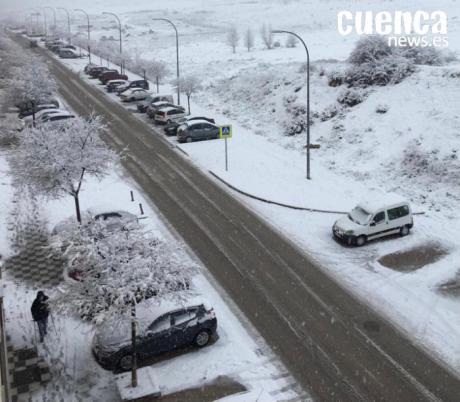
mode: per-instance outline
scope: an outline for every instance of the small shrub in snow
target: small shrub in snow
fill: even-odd
[[[372,62],[379,59],[383,58],[392,54],[393,49],[389,46],[387,41],[385,37],[377,35],[370,35],[366,36],[363,36],[357,43],[354,49],[351,53],[348,60],[351,64],[358,65],[365,63]]]
[[[285,135],[290,136],[298,135],[304,131],[307,127],[307,109],[305,105],[296,103],[288,104],[286,108],[286,114],[284,120],[282,123],[283,130]]]
[[[378,104],[376,108],[376,113],[383,114],[387,113],[389,109],[389,105],[385,104]]]
[[[321,113],[319,116],[320,120],[324,122],[325,121],[329,120],[336,116],[339,112],[340,111],[339,107],[336,106],[338,105],[333,105],[326,107]]]
[[[337,87],[343,84],[345,80],[345,75],[342,71],[336,70],[331,70],[333,71],[329,71],[326,75],[328,80],[328,85],[332,87]]]
[[[411,60],[397,55],[392,55],[370,62],[365,62],[361,64],[352,66],[347,72],[345,81],[352,87],[365,87],[374,85],[383,86],[390,84],[396,84],[400,82],[405,78],[411,75],[415,70],[415,65]]]
[[[398,48],[398,53],[402,56],[413,61],[415,64],[422,65],[440,65],[445,64],[446,58],[444,54],[438,49],[434,47],[411,46],[411,47]]]
[[[341,104],[345,106],[352,107],[360,103],[362,103],[366,96],[365,92],[361,90],[357,89],[343,89],[338,96],[337,101]]]

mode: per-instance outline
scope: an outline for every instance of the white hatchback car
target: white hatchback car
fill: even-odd
[[[171,121],[174,121],[187,116],[187,112],[183,108],[179,107],[166,107],[159,110],[155,113],[155,115],[154,119],[156,122],[167,123]]]
[[[120,95],[121,100],[125,102],[133,101],[144,100],[148,97],[151,96],[151,93],[144,89],[140,88],[133,88],[127,90]]]
[[[371,201],[360,202],[350,213],[336,221],[333,226],[332,231],[335,238],[349,245],[363,246],[367,241],[382,237],[399,233],[402,237],[408,235],[413,225],[413,220],[411,208],[408,202],[399,196],[393,195],[388,196]]]

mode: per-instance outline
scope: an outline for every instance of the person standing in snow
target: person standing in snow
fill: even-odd
[[[47,333],[47,324],[49,313],[49,307],[47,301],[49,298],[45,295],[43,291],[38,291],[36,298],[32,304],[31,311],[33,319],[37,324],[39,331],[40,338],[40,342],[43,342],[44,338]]]

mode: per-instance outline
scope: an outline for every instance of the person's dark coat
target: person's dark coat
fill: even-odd
[[[48,297],[41,291],[37,293],[37,297],[36,298],[32,304],[31,311],[34,321],[39,321],[48,318],[49,312],[48,302],[47,304]]]

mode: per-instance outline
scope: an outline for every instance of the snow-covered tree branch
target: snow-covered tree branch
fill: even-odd
[[[145,301],[157,305],[166,300],[173,300],[177,302],[185,302],[189,295],[188,289],[195,267],[185,263],[181,257],[179,248],[154,237],[139,226],[126,230],[109,231],[103,221],[93,221],[83,226],[76,225],[74,229],[64,233],[63,243],[67,245],[68,264],[71,269],[77,266],[81,274],[79,281],[67,281],[55,301],[57,308],[84,316],[95,324],[114,325],[121,322],[131,322],[132,362],[132,385],[136,387],[136,305]]]
[[[58,123],[46,124],[24,130],[20,139],[18,150],[11,159],[11,165],[17,172],[23,183],[28,185],[36,192],[52,198],[58,198],[64,195],[71,195],[75,201],[77,221],[81,221],[79,201],[79,195],[82,184],[87,175],[101,179],[106,173],[109,166],[116,158],[115,154],[105,146],[99,136],[104,127],[99,117],[91,115],[88,119],[79,117]]]

